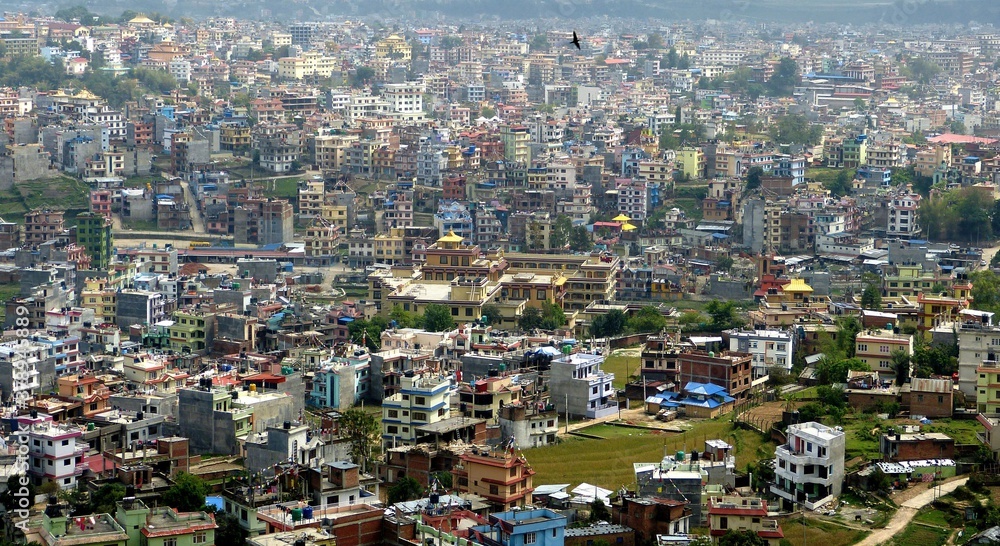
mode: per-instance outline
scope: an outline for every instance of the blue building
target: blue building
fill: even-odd
[[[713,418],[731,410],[735,401],[724,388],[713,384],[707,384],[695,382],[688,382],[681,392],[663,392],[650,396],[646,400],[647,412],[662,410],[677,410],[690,417],[703,418]]]
[[[347,410],[369,395],[371,377],[369,352],[357,349],[352,355],[342,356],[333,356],[327,351],[322,351],[327,358],[320,360],[314,375],[312,388],[307,399],[309,406]],[[302,356],[308,361],[315,356],[314,351],[306,350]]]
[[[519,510],[496,513],[489,516],[490,525],[473,527],[473,534],[478,541],[487,546],[564,546],[567,518],[550,509],[545,509]]]

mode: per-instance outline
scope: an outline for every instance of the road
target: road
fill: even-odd
[[[202,234],[206,233],[204,222],[201,214],[201,210],[199,209],[195,198],[191,190],[188,182],[182,178],[180,184],[182,188],[185,201],[189,208],[193,231],[198,234]]]
[[[1000,249],[1000,245],[982,249],[983,251],[982,260],[989,264],[992,262],[993,257]]]
[[[952,492],[959,487],[966,484],[968,477],[943,484],[938,488],[932,488],[904,502],[896,512],[885,528],[876,530],[862,541],[854,546],[877,546],[888,542],[905,527],[909,524],[920,508],[924,507],[934,501],[936,497]]]

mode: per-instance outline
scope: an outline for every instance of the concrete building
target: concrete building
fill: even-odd
[[[489,516],[490,525],[474,527],[477,535],[482,535],[486,543],[497,546],[562,546],[565,542],[565,535],[567,523],[566,517],[552,510],[544,508],[540,509],[503,511]]]
[[[792,331],[770,330],[759,330],[741,331],[737,330],[728,332],[730,351],[752,354],[752,376],[754,380],[767,376],[772,368],[786,372],[790,372],[793,366],[796,337]]]
[[[60,489],[67,490],[74,489],[85,468],[84,458],[87,448],[86,444],[78,445],[76,440],[82,436],[82,431],[79,426],[70,424],[55,424],[50,415],[36,414],[18,417],[19,428],[28,429],[28,467],[27,472],[36,486],[51,482],[56,483]]]
[[[97,270],[106,270],[111,264],[114,241],[112,233],[112,223],[111,219],[101,214],[90,212],[85,212],[77,215],[77,244],[85,248],[91,260],[91,268]]]
[[[896,334],[891,331],[872,331],[859,333],[855,339],[855,357],[865,362],[873,371],[877,371],[880,377],[884,379],[894,379],[896,374],[892,364],[892,356],[894,352],[900,351],[909,356],[913,356],[913,336],[908,334]]]
[[[753,532],[770,546],[777,546],[785,538],[780,525],[777,520],[767,519],[768,513],[767,501],[753,497],[723,496],[711,497],[707,503],[710,534],[715,542],[732,530],[737,531],[749,531]]]
[[[993,313],[973,310],[963,310],[960,314],[960,320],[956,325],[958,335],[959,355],[959,379],[958,384],[960,389],[968,399],[978,399],[978,387],[979,375],[978,368],[982,367],[991,368],[1000,368],[1000,327],[992,325]]]
[[[236,455],[240,453],[239,440],[251,434],[253,413],[251,409],[234,407],[233,399],[228,392],[213,389],[210,385],[197,388],[185,388],[178,391],[180,407],[185,409],[179,412],[178,421],[180,435],[190,438],[190,449],[195,454],[211,453]]]
[[[522,509],[532,504],[533,478],[534,472],[523,456],[518,456],[505,449],[491,450],[484,448],[474,449],[461,455],[453,471],[456,486],[460,492],[475,494],[485,498],[495,510],[508,510],[516,508]]]
[[[744,353],[727,351],[720,353],[713,353],[701,351],[690,351],[679,354],[677,362],[680,370],[678,388],[691,382],[700,383],[708,383],[722,387],[738,402],[749,396],[753,383],[751,366],[752,360],[752,355]]]
[[[121,328],[125,329],[133,325],[151,325],[166,318],[165,308],[166,300],[162,293],[139,290],[123,290],[117,293],[117,301],[115,322]]]
[[[449,377],[445,376],[417,374],[413,372],[407,372],[401,379],[400,391],[384,399],[382,406],[382,438],[384,447],[399,445],[414,445],[417,440],[417,427],[429,425],[451,418],[449,400],[452,385]]]
[[[598,418],[618,413],[617,392],[613,387],[614,374],[602,371],[601,366],[604,361],[604,356],[581,353],[576,353],[553,360],[550,365],[549,378],[550,396],[557,412],[573,417]]]
[[[779,496],[790,505],[796,503],[804,504],[810,510],[820,507],[839,495],[845,478],[845,455],[846,437],[844,432],[815,422],[789,425],[787,434],[788,442],[776,448],[775,459],[775,482],[769,490]]]

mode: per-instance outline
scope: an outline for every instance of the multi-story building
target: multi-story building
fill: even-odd
[[[526,164],[530,161],[530,148],[531,134],[529,128],[523,125],[512,125],[506,124],[501,127],[500,132],[501,142],[503,143],[504,159],[511,162]]]
[[[639,222],[644,222],[649,212],[649,197],[647,184],[645,181],[632,179],[618,179],[616,182],[616,188],[618,192],[618,212],[627,215],[633,220]]]
[[[855,357],[866,363],[873,371],[877,371],[880,377],[887,378],[895,378],[896,374],[892,361],[894,352],[900,351],[909,356],[913,356],[913,336],[908,334],[897,334],[890,331],[871,331],[859,333],[855,339]],[[909,377],[909,372],[905,375]]]
[[[63,233],[65,229],[64,218],[64,212],[59,210],[39,209],[28,212],[25,216],[25,244],[30,246],[40,244],[52,239]]]
[[[719,537],[726,535],[730,531],[750,531],[755,533],[770,546],[776,546],[785,538],[778,520],[766,519],[768,515],[767,501],[753,497],[721,496],[709,498],[707,504],[709,529],[714,541],[718,541]]]
[[[617,393],[613,386],[614,374],[600,370],[604,360],[604,356],[581,353],[575,353],[553,360],[550,365],[550,374],[549,383],[551,399],[557,411],[566,415],[593,419],[615,414],[618,410]]]
[[[91,260],[91,267],[96,270],[106,270],[111,264],[114,241],[112,233],[112,221],[107,216],[93,212],[84,212],[77,215],[77,244],[85,248]]]
[[[524,508],[532,504],[533,480],[534,471],[523,456],[519,456],[506,449],[494,450],[483,448],[463,453],[452,471],[459,491],[478,495],[486,499],[494,509],[504,511],[516,508]]]
[[[400,391],[385,399],[382,406],[382,438],[384,447],[399,445],[414,445],[417,441],[419,428],[450,418],[449,398],[452,388],[451,379],[443,376],[408,372],[401,380],[401,387]]]
[[[775,454],[775,482],[769,490],[779,496],[790,505],[803,504],[810,510],[818,508],[840,495],[845,476],[845,457],[846,437],[844,431],[814,422],[788,425],[787,442],[777,447]]]
[[[752,354],[728,351],[719,353],[712,353],[701,351],[689,351],[678,355],[678,365],[680,369],[678,389],[690,382],[716,385],[725,389],[734,398],[738,401],[748,397],[751,391],[753,381],[752,376]]]
[[[887,231],[887,236],[908,239],[912,238],[921,232],[917,217],[917,211],[921,197],[919,194],[909,191],[905,191],[893,196],[889,204]]]
[[[960,318],[956,325],[958,337],[959,355],[958,363],[959,369],[959,388],[965,395],[967,399],[978,399],[979,367],[1000,368],[1000,328],[992,324],[993,313],[975,310],[962,310],[960,314]]]
[[[87,466],[84,462],[87,446],[77,444],[77,439],[83,435],[79,426],[70,424],[55,424],[50,415],[37,415],[19,416],[18,421],[21,427],[28,430],[28,466],[28,473],[36,486],[51,482],[58,485],[60,489],[68,490],[76,487],[77,480]]]
[[[769,375],[770,370],[775,369],[790,372],[793,366],[796,336],[792,331],[770,330],[752,330],[748,331],[729,331],[730,351],[752,354],[753,379],[758,379]]]
[[[536,404],[519,402],[515,404],[508,404],[500,408],[498,420],[502,437],[507,438],[513,437],[515,445],[520,448],[539,447],[555,443],[559,425],[559,417],[553,406],[550,411],[546,405],[539,408]]]

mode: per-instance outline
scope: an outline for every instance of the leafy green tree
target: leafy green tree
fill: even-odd
[[[865,286],[860,302],[863,309],[879,311],[881,308],[881,279],[878,275],[870,274],[863,275],[863,281]]]
[[[542,303],[542,313],[541,328],[545,330],[554,330],[566,325],[567,321],[565,314],[561,307],[556,304],[548,302]]]
[[[349,446],[349,451],[352,461],[360,466],[363,472],[368,471],[377,451],[380,438],[380,426],[378,418],[375,414],[369,413],[359,408],[352,408],[343,412],[338,422],[338,428],[342,437],[347,439]]]
[[[451,313],[451,309],[447,306],[438,304],[430,304],[425,307],[423,318],[423,323],[424,329],[433,332],[442,332],[451,330],[455,328],[456,323]]]
[[[972,308],[980,310],[994,312],[1000,311],[1000,278],[991,269],[977,271],[971,275],[971,279],[973,286],[971,291],[972,303]]]
[[[852,184],[854,176],[854,172],[846,169],[841,169],[833,181],[824,182],[824,187],[831,192],[832,195],[836,197],[844,196],[850,194],[852,190]]]
[[[679,62],[679,57],[675,47],[671,47],[668,52],[665,58],[665,62],[666,68],[672,69],[677,67]]]
[[[0,503],[5,507],[7,511],[11,511],[19,509],[18,502],[21,497],[17,495],[23,487],[27,489],[27,493],[24,497],[33,500],[37,493],[36,487],[28,480],[27,484],[22,485],[20,481],[23,476],[17,475],[13,475],[8,478],[6,490],[0,494]]]
[[[220,545],[224,544],[238,546],[244,546],[249,535],[248,531],[242,527],[239,519],[234,516],[223,511],[216,511],[215,518],[218,528],[215,533],[215,543]]]
[[[503,317],[500,307],[494,304],[488,304],[483,306],[482,311],[484,318],[485,316],[489,325],[498,325],[502,323]]]
[[[496,110],[490,107],[483,107],[480,112],[480,115],[485,118],[490,119],[496,116]]]
[[[115,482],[103,485],[91,495],[90,504],[90,513],[115,513],[118,501],[125,496],[126,488],[123,484]]]
[[[543,34],[538,34],[533,37],[529,45],[529,52],[548,52],[550,48],[550,45],[546,34],[542,33]]]
[[[593,320],[590,327],[591,336],[596,338],[615,337],[625,332],[627,327],[627,318],[624,312],[618,309],[613,309],[605,314],[596,316]]]
[[[836,355],[824,355],[816,365],[816,369],[818,380],[821,385],[827,385],[847,382],[848,371],[870,371],[870,366],[858,358],[840,358]]]
[[[753,166],[747,172],[747,178],[746,191],[748,192],[761,186],[764,172],[762,168],[758,166]]]
[[[627,320],[627,328],[630,332],[641,333],[654,333],[662,331],[666,327],[667,323],[666,319],[655,306],[645,306],[641,310]]]
[[[378,351],[382,331],[388,329],[389,324],[385,317],[376,315],[369,320],[355,320],[348,325],[348,331],[352,341],[357,344],[362,345],[372,351]]]
[[[389,505],[418,499],[422,497],[423,493],[423,487],[413,478],[409,476],[405,476],[396,481],[388,490],[387,499]]]
[[[896,375],[896,384],[901,386],[909,379],[910,375],[911,355],[902,350],[897,350],[892,353],[891,358],[891,365]]]
[[[375,72],[373,68],[365,66],[359,66],[354,69],[354,73],[350,75],[350,82],[352,87],[357,88],[363,88],[371,84],[375,78]]]
[[[594,246],[593,240],[590,233],[585,226],[574,226],[570,234],[569,240],[570,250],[577,252],[583,252],[592,250]]]
[[[191,512],[201,510],[205,505],[205,499],[210,490],[209,486],[200,477],[181,471],[174,480],[174,484],[161,495],[164,504],[183,512]]]
[[[396,322],[397,327],[402,328],[410,328],[417,327],[420,320],[414,313],[405,311],[401,305],[397,304],[393,306],[391,313],[390,311],[389,319]]]
[[[600,521],[609,522],[611,521],[611,513],[601,498],[597,498],[590,504],[590,511],[589,520],[592,524]]]
[[[550,248],[557,250],[563,250],[569,242],[569,238],[573,228],[572,219],[567,215],[559,215],[553,224],[550,236]]]
[[[792,58],[784,57],[779,62],[773,74],[767,83],[768,92],[773,96],[789,96],[793,95],[794,87],[800,83],[800,73],[798,64]]]
[[[716,269],[720,271],[727,271],[731,270],[734,264],[733,258],[729,256],[721,256],[716,260],[715,265]]]
[[[517,322],[519,329],[525,332],[529,332],[541,328],[543,316],[542,310],[535,307],[526,307],[519,318]]]
[[[706,305],[705,309],[711,318],[709,326],[713,331],[719,331],[729,329],[740,326],[743,322],[737,316],[735,303],[732,301],[713,300]]]
[[[758,535],[756,531],[750,530],[745,530],[739,531],[734,529],[730,529],[718,539],[718,546],[768,546],[768,541]]]
[[[837,330],[836,347],[839,352],[849,358],[853,358],[855,354],[855,337],[862,331],[862,326],[857,317],[850,316],[848,317],[841,317],[836,320]]]
[[[940,66],[929,60],[917,57],[908,59],[905,65],[901,67],[900,71],[902,75],[922,85],[927,85],[943,70]]]
[[[768,128],[769,135],[772,141],[787,144],[798,144],[813,145],[819,143],[823,135],[823,126],[818,124],[811,124],[805,116],[800,114],[787,114],[777,118]]]

